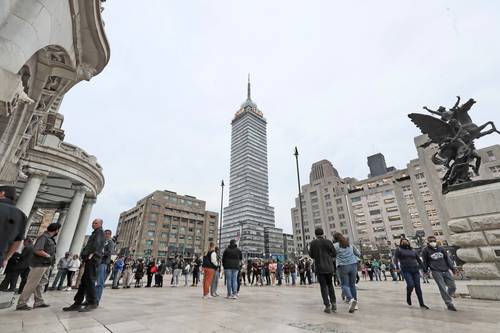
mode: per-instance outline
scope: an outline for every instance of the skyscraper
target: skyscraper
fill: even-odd
[[[274,208],[269,205],[268,173],[267,156],[267,122],[263,115],[251,98],[251,87],[248,79],[247,98],[235,115],[232,121],[230,178],[229,205],[225,208],[221,241],[223,249],[232,238],[238,240],[242,252],[248,256],[260,257],[266,254],[271,255],[275,254],[266,249],[279,249],[278,244],[265,246],[265,239],[275,239],[271,237],[265,237],[265,231],[275,233],[281,231],[275,227]]]
[[[369,177],[374,177],[382,175],[386,173],[387,173],[387,167],[384,155],[380,153],[379,153],[369,156],[368,156],[367,160],[370,171]]]

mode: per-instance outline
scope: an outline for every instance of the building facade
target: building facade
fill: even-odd
[[[273,243],[274,235],[266,236],[266,229],[272,233],[279,232],[275,229],[274,208],[269,205],[268,165],[267,160],[267,122],[263,115],[251,98],[250,81],[247,90],[247,99],[236,113],[232,121],[229,204],[224,210],[224,219],[221,240],[222,248],[226,247],[231,239],[239,239],[239,245],[245,256],[254,257],[261,257],[272,253],[266,252],[266,239],[268,239],[268,245],[267,250],[277,249],[278,245]]]
[[[43,219],[39,213],[43,210],[53,210],[62,226],[58,238],[57,257],[63,256],[66,251],[80,252],[93,205],[104,184],[103,171],[96,158],[82,149],[65,141],[65,133],[62,126],[64,118],[59,109],[65,94],[82,80],[88,81],[102,71],[109,61],[110,49],[104,30],[101,0],[59,0],[47,1],[25,0],[0,1],[0,183],[16,185],[18,197],[17,205],[29,218],[29,223],[35,223],[27,229],[34,235],[38,233]]]
[[[208,248],[209,242],[217,242],[218,214],[205,210],[206,202],[192,196],[182,195],[169,191],[156,191],[137,202],[136,206],[120,214],[116,233],[117,237],[117,250],[120,254],[162,260],[170,259],[177,255],[188,257],[194,255],[202,255]]]
[[[339,179],[337,172],[328,161],[321,161],[313,164],[313,170],[322,165],[331,170],[328,174],[337,176],[339,184],[345,184],[347,192],[345,196],[348,228],[346,232],[356,244],[367,252],[387,252],[396,246],[403,235],[415,239],[417,235],[423,236],[434,235],[446,245],[450,234],[447,228],[448,215],[442,198],[441,178],[446,171],[443,166],[435,166],[430,159],[436,148],[432,146],[424,149],[420,146],[428,140],[424,135],[415,138],[418,158],[410,161],[405,169],[392,171],[389,167],[384,174],[359,181],[352,178]],[[332,231],[324,228],[330,226],[322,221],[326,218],[335,221],[335,217],[328,216],[333,210],[327,211],[321,199],[330,198],[325,189],[322,197],[318,194],[321,187],[316,183],[313,175],[317,175],[319,171],[311,171],[311,183],[303,187],[304,226],[306,233],[306,240],[312,239],[315,226],[321,226],[328,231],[326,235],[331,236]],[[480,176],[474,176],[473,180],[500,177],[500,144],[477,150],[483,161],[480,170]],[[292,220],[298,248],[300,246],[300,219],[298,213],[298,198],[292,211]],[[311,228],[311,217],[313,222]]]
[[[310,183],[306,185],[302,186],[302,200],[304,235],[302,235],[301,217],[300,215],[298,198],[295,199],[295,207],[291,209],[291,213],[293,226],[293,235],[295,242],[296,251],[303,254],[303,243],[308,249],[308,244],[315,239],[315,228],[320,227],[324,230],[326,236],[331,239],[335,232],[339,232],[348,237],[352,237],[353,233],[349,218],[348,197],[347,199],[349,185],[340,177],[338,172],[329,161],[323,160],[313,164],[310,174]]]
[[[284,256],[285,260],[294,260],[297,256],[297,252],[295,247],[295,243],[293,234],[291,234],[283,233],[283,246]]]

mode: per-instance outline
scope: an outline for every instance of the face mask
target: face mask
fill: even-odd
[[[431,247],[436,247],[437,246],[437,242],[434,241],[429,243]]]

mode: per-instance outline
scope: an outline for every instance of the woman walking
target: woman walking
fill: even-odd
[[[417,253],[411,248],[409,240],[404,238],[400,240],[400,247],[395,251],[394,260],[396,266],[400,265],[402,276],[403,274],[407,287],[407,304],[411,306],[412,305],[411,296],[414,288],[421,308],[425,309],[429,309],[424,303],[422,291],[420,285],[420,271],[423,267],[423,263]]]
[[[357,300],[356,281],[358,262],[360,255],[359,251],[353,246],[349,244],[349,240],[344,237],[341,233],[336,232],[334,235],[334,245],[336,252],[336,259],[337,273],[340,279],[342,291],[347,302],[349,302],[349,313],[353,313],[357,308]]]

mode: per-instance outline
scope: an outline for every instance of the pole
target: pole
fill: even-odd
[[[301,221],[300,222],[301,226],[302,236],[303,254],[307,254],[308,252],[306,248],[305,238],[304,223],[303,215],[302,200],[301,185],[300,180],[299,169],[298,158],[299,154],[296,146],[295,149],[294,155],[296,159],[296,165],[297,179],[298,185],[299,201],[300,217]]]
[[[221,182],[221,204],[220,208],[219,227],[219,247],[219,251],[221,251],[221,236],[222,232],[223,214],[223,201],[224,187],[225,185],[223,179]]]

